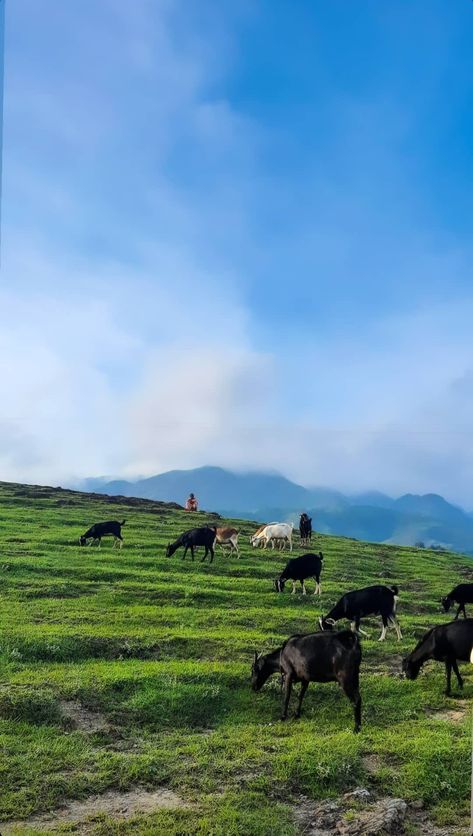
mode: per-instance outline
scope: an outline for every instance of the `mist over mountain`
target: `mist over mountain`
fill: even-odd
[[[225,516],[258,520],[293,520],[296,524],[301,511],[308,511],[313,518],[314,529],[324,533],[352,537],[363,540],[410,545],[421,542],[427,547],[436,545],[473,555],[473,516],[436,494],[417,495],[409,493],[395,499],[375,490],[350,496],[326,487],[303,487],[278,474],[257,472],[237,473],[222,468],[209,466],[190,470],[174,470],[151,477],[134,481],[99,478],[85,480],[78,485],[81,489],[114,495],[135,496],[184,504],[190,490],[199,498],[200,510],[216,511]]]

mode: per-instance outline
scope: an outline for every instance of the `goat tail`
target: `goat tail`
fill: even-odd
[[[124,519],[120,524],[120,526],[123,526],[125,524],[126,520]]]
[[[323,551],[319,551],[319,556],[320,560],[324,561],[324,556],[322,552]]]
[[[389,588],[396,597],[399,593],[398,586],[394,584],[389,587]]]

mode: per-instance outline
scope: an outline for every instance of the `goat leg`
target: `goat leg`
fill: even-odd
[[[291,674],[287,674],[285,677],[284,688],[284,692],[283,709],[281,717],[281,720],[286,720],[287,718],[288,709],[291,693],[293,683]]]
[[[296,718],[299,718],[301,714],[301,708],[303,699],[308,687],[309,682],[305,681],[302,681],[300,690],[299,695],[298,704],[295,715]]]
[[[457,679],[458,685],[460,689],[463,689],[463,680],[461,676],[459,671],[457,662],[456,660],[452,660],[452,667]]]
[[[452,665],[451,661],[447,660],[445,663],[446,675],[446,689],[445,693],[447,697],[451,695],[451,679]]]

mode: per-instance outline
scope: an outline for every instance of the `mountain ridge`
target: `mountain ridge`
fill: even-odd
[[[473,516],[435,493],[419,495],[410,493],[394,498],[376,490],[350,495],[325,487],[304,487],[277,473],[251,472],[234,472],[218,466],[206,466],[189,470],[174,470],[135,481],[120,479],[108,480],[104,477],[83,480],[77,487],[99,493],[135,497],[183,504],[190,491],[196,493],[202,509],[233,517],[258,520],[285,519],[297,523],[299,513],[306,511],[313,515],[315,529],[322,533],[353,537],[361,540],[412,545],[421,541],[426,547],[436,545],[473,555]]]

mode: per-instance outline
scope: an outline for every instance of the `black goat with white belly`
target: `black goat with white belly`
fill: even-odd
[[[121,528],[125,523],[125,519],[121,522],[115,521],[110,521],[94,524],[80,537],[79,542],[81,546],[85,546],[89,540],[91,545],[98,541],[99,549],[101,544],[101,538],[105,536],[114,536],[114,548],[118,542],[121,548],[123,544],[123,539],[121,533]]]
[[[456,620],[459,616],[462,611],[465,619],[466,617],[465,603],[473,604],[473,584],[462,583],[453,588],[449,594],[441,599],[441,603],[445,612],[448,612],[453,604],[459,604],[455,618]]]
[[[320,578],[323,562],[323,555],[321,551],[318,555],[309,553],[293,559],[289,560],[284,570],[275,581],[275,587],[277,592],[283,592],[285,584],[287,580],[292,580],[293,584],[292,594],[295,594],[297,581],[301,582],[303,595],[307,594],[304,581],[309,578],[314,578],[316,582],[315,590],[313,594],[321,594]]]
[[[445,663],[447,685],[446,686],[446,695],[451,696],[451,674],[453,669],[456,676],[459,687],[463,688],[463,680],[458,669],[457,661],[473,663],[473,618],[464,620],[456,620],[430,629],[418,643],[414,650],[403,660],[403,671],[406,677],[411,680],[416,679],[422,666],[427,661],[431,659]]]
[[[348,619],[351,623],[351,629],[366,635],[360,628],[361,618],[366,616],[380,614],[383,626],[379,641],[384,641],[388,624],[392,624],[397,634],[398,640],[402,639],[401,631],[396,616],[396,608],[398,597],[398,587],[394,585],[390,587],[383,585],[376,585],[346,593],[325,617],[319,620],[321,630],[330,630],[339,619]]]
[[[359,690],[359,672],[361,660],[361,648],[358,636],[351,631],[345,630],[335,633],[313,633],[305,635],[297,635],[290,637],[282,647],[266,656],[255,654],[252,670],[252,687],[254,691],[259,691],[269,677],[276,673],[282,674],[284,693],[282,719],[286,720],[293,683],[301,682],[298,704],[295,716],[300,717],[302,702],[310,682],[338,682],[353,705],[355,722],[355,732],[359,732],[361,725],[361,698]]]

